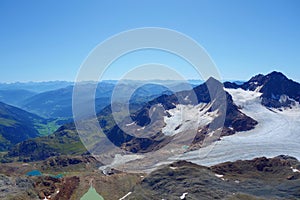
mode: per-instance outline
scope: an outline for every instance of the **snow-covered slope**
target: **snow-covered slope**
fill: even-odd
[[[170,161],[180,159],[188,160],[198,164],[209,166],[226,161],[233,161],[241,159],[250,159],[263,156],[272,157],[284,154],[296,157],[299,161],[300,157],[300,106],[296,104],[293,108],[280,109],[269,109],[261,104],[260,93],[256,91],[246,91],[242,89],[226,89],[232,96],[235,104],[239,106],[242,112],[259,122],[255,129],[249,131],[237,133],[231,136],[224,137],[212,146],[203,148],[196,151],[189,152],[183,155],[184,156],[170,158]]]
[[[167,111],[169,115],[164,117],[165,126],[162,130],[162,131],[165,135],[172,136],[184,131],[191,130],[197,130],[199,127],[203,127],[202,128],[206,125],[212,122],[212,121],[217,115],[217,111],[211,112],[209,112],[210,107],[211,109],[211,104],[199,103],[201,104],[195,105],[197,106],[191,105],[181,105],[183,104],[176,105],[176,107]]]

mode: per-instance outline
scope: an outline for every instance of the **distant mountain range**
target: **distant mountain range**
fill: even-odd
[[[21,108],[27,111],[46,118],[65,118],[69,119],[72,118],[72,106],[73,82],[65,82],[57,81],[59,82],[23,83],[0,84],[0,101],[10,105],[13,105]],[[118,85],[122,92],[126,93],[129,88],[136,87],[137,85],[141,85],[132,96],[130,103],[144,103],[161,95],[162,94],[169,94],[173,91],[176,92],[187,88],[187,84],[176,81],[152,81],[155,83],[145,83],[141,81],[131,81],[122,81],[122,83]],[[117,81],[104,81],[98,84],[95,96],[96,111],[100,112],[103,108],[111,103],[111,96]],[[94,87],[96,83],[92,82],[90,83],[86,82],[85,85],[87,92]],[[194,84],[200,81],[192,81]]]
[[[30,98],[37,94],[36,92],[32,92],[27,90],[19,89],[2,89],[4,90],[0,90],[0,102],[2,102],[15,106],[21,106],[23,102],[29,98]]]
[[[0,90],[26,90],[31,92],[38,93],[54,90],[55,90],[66,87],[74,84],[72,83],[74,82],[60,81],[50,81],[48,82],[26,82],[4,83],[0,83]]]
[[[33,96],[23,101],[22,108],[26,110],[48,118],[72,118],[72,104],[73,86],[68,86],[68,87],[56,90],[41,93]],[[159,85],[151,84],[147,84],[138,89],[132,96],[131,101],[135,103],[137,102],[142,103],[147,101],[160,95],[165,92],[168,93],[168,88]],[[111,103],[111,98],[115,85],[110,83],[102,83],[98,85],[96,92],[95,97],[96,112],[99,112],[105,107]],[[122,92],[126,92],[128,87],[133,87],[134,85],[129,84],[125,84],[118,87],[123,87]],[[90,90],[95,86],[91,84],[86,84],[86,92]]]

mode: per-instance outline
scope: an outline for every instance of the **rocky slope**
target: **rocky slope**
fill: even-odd
[[[251,160],[231,162],[220,164],[209,168],[200,166],[184,161],[180,161],[164,167],[153,172],[143,180],[141,184],[135,187],[131,195],[127,199],[141,200],[154,199],[152,200],[169,199],[192,199],[196,200],[203,199],[256,199],[300,199],[300,172],[299,174],[300,165],[299,161],[291,157],[285,156],[280,156],[269,159],[264,157]],[[186,198],[181,198],[185,194]]]
[[[3,159],[9,161],[13,160],[17,160],[27,162],[37,161],[40,160],[44,160],[52,156],[67,155],[78,155],[85,154],[87,151],[83,145],[79,137],[73,124],[66,124],[58,129],[55,133],[48,136],[40,137],[22,142],[14,146]]]
[[[148,152],[159,149],[168,143],[174,136],[173,132],[182,133],[194,130],[198,132],[195,136],[192,146],[196,146],[202,142],[206,136],[220,128],[223,128],[221,136],[231,135],[238,131],[245,131],[253,129],[257,123],[256,121],[242,113],[239,109],[233,102],[232,97],[228,93],[223,90],[223,84],[212,78],[205,83],[189,91],[184,91],[171,95],[163,95],[149,102],[141,109],[131,115],[131,119],[125,118],[119,125],[109,123],[112,120],[106,116],[99,116],[106,135],[115,145],[132,152]],[[201,120],[193,122],[194,118],[178,121],[178,124],[169,126],[173,130],[168,130],[171,134],[171,136],[164,132],[164,128],[168,126],[167,121],[173,121],[166,119],[174,116],[170,112],[179,107],[187,107],[190,105],[196,111],[192,114],[182,112],[184,114],[199,117],[199,115],[203,115],[202,121],[205,121],[205,116],[212,117],[211,121],[207,123],[201,124]],[[143,128],[151,136],[147,137],[137,137]],[[193,124],[184,128],[184,124],[188,122]],[[217,136],[215,140],[220,139]],[[130,125],[127,121],[131,121]],[[109,128],[105,125],[109,124]],[[151,126],[148,130],[147,126]],[[132,126],[133,124],[138,126]]]

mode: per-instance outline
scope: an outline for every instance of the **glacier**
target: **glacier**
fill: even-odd
[[[186,153],[182,155],[169,158],[169,161],[186,160],[200,165],[209,166],[229,161],[252,159],[258,157],[274,157],[280,155],[287,155],[292,156],[300,160],[300,106],[297,104],[291,108],[273,109],[262,106],[260,98],[261,94],[259,90],[253,91],[248,91],[241,89],[224,89],[232,95],[234,103],[238,106],[243,113],[258,121],[256,128],[249,131],[239,132],[233,135],[224,137],[210,146]]]

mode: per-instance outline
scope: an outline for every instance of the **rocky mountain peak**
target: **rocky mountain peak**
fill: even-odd
[[[283,73],[275,71],[272,72],[265,76],[268,77],[266,78],[281,80],[287,79],[287,78]]]
[[[253,77],[248,81],[241,85],[236,84],[228,82],[224,83],[225,88],[232,88],[234,89],[241,88],[245,90],[256,91],[262,93],[262,103],[264,106],[276,108],[285,107],[290,107],[296,103],[294,102],[300,102],[300,84],[292,80],[287,78],[283,73],[274,71],[266,75],[259,74]]]

